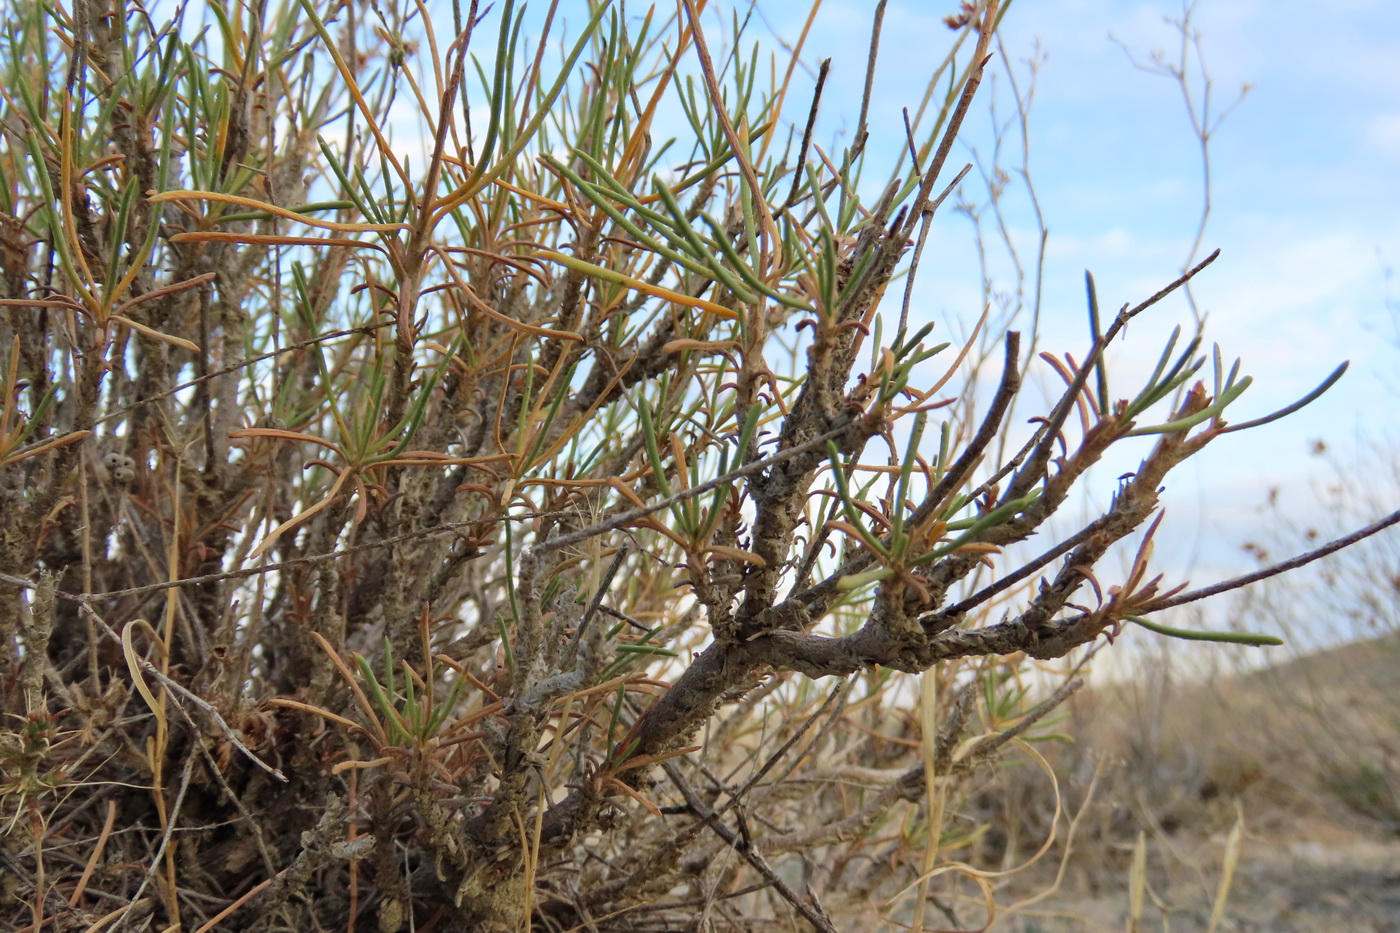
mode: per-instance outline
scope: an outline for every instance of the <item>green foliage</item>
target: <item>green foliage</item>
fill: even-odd
[[[1372,762],[1356,762],[1351,768],[1337,767],[1324,779],[1324,788],[1345,806],[1363,817],[1379,821],[1391,827],[1400,826],[1400,803],[1397,799],[1393,780]]]

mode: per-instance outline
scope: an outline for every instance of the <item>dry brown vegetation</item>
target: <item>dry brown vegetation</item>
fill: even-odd
[[[1400,689],[1394,676],[1400,642],[1393,634],[1307,655],[1259,671],[1241,672],[1219,657],[1212,669],[1153,656],[1133,679],[1086,688],[1065,705],[1067,742],[1048,752],[1067,806],[1079,816],[1070,848],[1059,847],[1053,863],[1009,880],[1000,898],[1006,905],[1053,888],[1053,895],[1006,919],[1018,930],[1121,930],[1135,918],[1141,929],[1206,930],[1390,930],[1400,909],[1400,838],[1395,795],[1400,735]],[[980,820],[994,828],[981,859],[1004,858],[1048,830],[1049,807],[1042,776],[1014,767],[1002,770],[981,795]],[[1141,847],[1142,906],[1133,913],[1134,860]],[[1009,840],[1001,827],[1016,826],[1021,838]],[[1211,921],[1223,888],[1225,911]]]
[[[747,46],[739,17],[707,31],[701,1],[624,16],[619,4],[592,1],[566,37],[556,3],[531,37],[518,4],[455,4],[432,19],[418,4],[321,2],[180,6],[168,23],[135,3],[6,1],[0,48],[0,383],[0,925],[19,930],[757,930],[983,923],[1023,862],[1051,863],[1086,825],[1043,754],[1086,656],[1132,625],[1167,636],[1259,645],[1270,636],[1176,630],[1147,617],[1248,582],[1184,592],[1152,570],[1160,491],[1172,470],[1215,441],[1288,413],[1226,420],[1251,380],[1194,335],[1173,334],[1153,372],[1126,380],[1104,361],[1129,324],[1213,262],[1212,253],[1151,295],[1102,313],[1090,278],[1084,345],[1041,354],[1020,298],[995,295],[968,313],[969,338],[936,346],[909,289],[939,207],[965,176],[949,159],[995,48],[1001,3],[970,4],[952,21],[921,106],[899,127],[867,125],[832,153],[810,134],[826,71],[809,87]],[[1087,523],[1060,514],[1111,447],[1141,458]],[[998,822],[993,811],[1021,799],[997,783],[1009,756],[1038,778],[1037,800]],[[1021,394],[1031,366],[1064,384],[1044,405]],[[682,140],[653,138],[663,108],[683,119]],[[408,119],[423,146],[395,145]]]

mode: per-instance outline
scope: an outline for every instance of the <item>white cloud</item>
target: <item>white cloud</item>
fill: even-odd
[[[1369,121],[1366,128],[1365,139],[1369,148],[1378,153],[1389,158],[1400,158],[1400,113],[1392,113],[1374,115]]]

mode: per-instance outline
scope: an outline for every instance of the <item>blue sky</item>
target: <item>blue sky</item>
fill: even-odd
[[[1345,458],[1360,436],[1394,435],[1400,394],[1400,342],[1387,301],[1386,266],[1400,266],[1400,10],[1395,3],[1201,0],[1191,15],[1213,83],[1215,112],[1253,86],[1211,139],[1214,202],[1202,252],[1221,247],[1222,258],[1197,281],[1196,296],[1209,321],[1206,336],[1256,380],[1235,408],[1235,421],[1267,413],[1304,394],[1345,358],[1353,362],[1342,383],[1304,412],[1254,431],[1227,436],[1173,477],[1166,499],[1174,537],[1166,553],[1202,583],[1250,566],[1238,546],[1259,532],[1267,488],[1279,486],[1285,507],[1304,517],[1314,508],[1314,485],[1325,471],[1308,450],[1320,438]],[[1008,55],[1018,61],[1042,50],[1030,123],[1030,169],[1050,233],[1042,314],[1044,348],[1082,353],[1085,342],[1083,270],[1093,269],[1106,310],[1145,297],[1176,276],[1192,244],[1201,210],[1201,156],[1177,83],[1135,68],[1119,41],[1144,62],[1159,48],[1176,60],[1181,34],[1165,20],[1183,15],[1180,2],[1096,0],[1048,3],[1018,0],[1003,25]],[[940,21],[956,4],[889,0],[871,118],[872,134],[902,136],[900,106],[916,107],[927,75],[953,37]],[[857,114],[874,2],[826,0],[803,55],[807,62],[834,57],[823,116],[828,141],[850,130]],[[920,274],[919,312],[949,327],[979,310],[978,277],[966,218],[943,212]],[[1164,333],[1192,320],[1184,303],[1166,303],[1130,330],[1131,342],[1115,359],[1125,376],[1155,361]],[[762,5],[764,25],[786,41],[796,39],[809,4],[768,0]],[[1014,189],[1007,201],[1013,235],[1029,252],[1035,233],[1025,202]],[[983,85],[1009,114],[1010,94],[1003,78]],[[968,138],[985,155],[991,145],[985,132]],[[1103,471],[1101,481],[1123,472],[1117,462]],[[966,148],[954,151],[954,163],[971,159]],[[985,108],[974,125],[988,127]],[[1199,101],[1200,74],[1191,77]]]

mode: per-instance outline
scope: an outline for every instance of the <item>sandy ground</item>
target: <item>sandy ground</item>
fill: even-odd
[[[1242,850],[1230,896],[1219,930],[1250,933],[1400,933],[1400,837],[1311,821],[1290,839],[1247,838]],[[1131,930],[1125,877],[1115,886],[1101,885],[1098,895],[1075,889],[1071,878],[1061,893],[1026,912],[997,923],[992,929],[1034,933],[1057,933],[1061,931]],[[1151,879],[1138,930],[1189,933],[1208,930],[1218,877],[1180,870],[1174,873],[1159,872]],[[1207,850],[1223,851],[1223,837],[1201,842],[1199,863],[1214,861]],[[1197,852],[1178,852],[1192,862]]]

